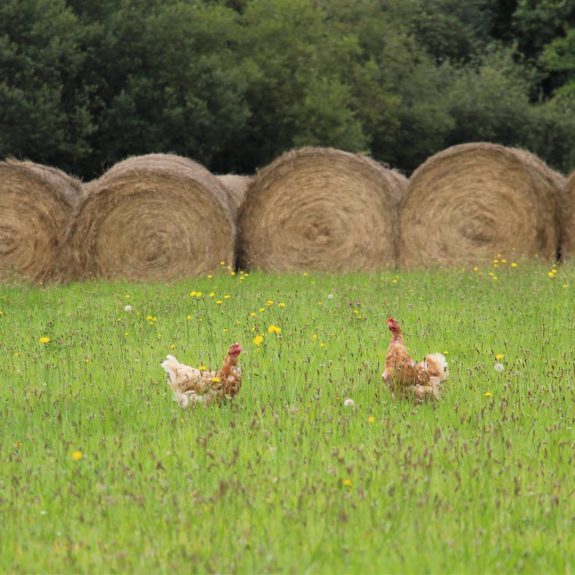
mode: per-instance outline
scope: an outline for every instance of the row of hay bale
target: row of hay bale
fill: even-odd
[[[329,271],[374,270],[392,267],[414,268],[439,265],[480,264],[497,254],[553,259],[561,245],[564,254],[575,252],[575,174],[567,181],[527,151],[480,143],[452,147],[428,159],[409,179],[367,157],[328,148],[305,148],[285,153],[252,178],[240,176],[216,176],[192,160],[173,155],[157,154],[135,157],[120,162],[95,181],[84,184],[58,170],[29,162],[12,161],[0,162],[0,279],[16,277],[37,281],[87,279],[97,277],[136,280],[164,280],[201,275],[219,268],[222,261],[227,265],[278,272],[310,270]]]

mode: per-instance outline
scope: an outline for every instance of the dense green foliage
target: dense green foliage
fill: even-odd
[[[217,172],[251,172],[290,147],[312,144],[364,152],[409,172],[431,154],[455,143],[484,140],[528,148],[564,172],[575,166],[575,4],[566,1],[488,0],[189,0],[3,0],[0,11],[0,157],[13,155],[55,165],[88,178],[129,154],[165,151],[190,156]]]
[[[575,303],[575,269],[514,266],[500,262],[494,271],[285,276],[226,274],[163,285],[91,283],[49,288],[1,286],[0,292],[0,435],[0,573],[69,573],[573,573],[575,565],[573,542],[575,444],[573,314]],[[417,406],[391,400],[380,379],[389,336],[384,321],[391,313],[402,322],[414,357],[433,351],[448,353],[451,374],[438,404]],[[168,352],[195,366],[218,364],[228,344],[238,339],[243,345],[244,384],[233,404],[183,412],[173,400],[159,363]],[[279,335],[267,332],[270,324],[282,328]],[[344,398],[353,398],[356,408],[344,407]],[[253,341],[258,333],[265,339],[258,347]],[[505,366],[501,373],[494,369],[496,360]]]

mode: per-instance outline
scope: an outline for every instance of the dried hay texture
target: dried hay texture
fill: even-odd
[[[229,174],[225,175],[221,175],[217,176],[218,180],[225,186],[229,193],[234,207],[237,213],[241,209],[249,188],[254,179],[252,176]]]
[[[303,148],[285,153],[257,174],[250,188],[240,214],[238,223],[240,264],[245,267],[277,272],[307,270],[330,271],[374,270],[396,265],[396,238],[398,207],[402,194],[402,179],[371,159],[330,148]]]
[[[103,277],[111,279],[125,279],[137,281],[168,280],[207,273],[218,268],[221,260],[233,266],[235,239],[234,212],[226,189],[208,170],[191,160],[174,155],[162,154],[151,154],[129,158],[115,165],[100,178],[87,186],[86,197],[79,209],[67,239],[70,264],[78,278]]]
[[[79,203],[82,193],[81,182],[57,169],[28,161],[19,161],[11,159],[0,163],[0,279],[24,279],[34,281],[59,278],[54,272],[66,230],[72,218],[74,208]]]
[[[562,248],[561,253],[563,258],[568,259],[575,259],[575,171],[567,179],[564,189],[564,216],[562,232]]]
[[[562,177],[529,152],[487,143],[473,143],[455,146],[434,155],[415,171],[410,180],[400,218],[399,259],[400,265],[407,268],[485,263],[499,253],[511,257],[537,256],[548,259],[556,257],[560,235],[560,193]]]

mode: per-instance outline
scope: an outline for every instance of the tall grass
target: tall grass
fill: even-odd
[[[496,281],[481,272],[384,273],[377,275],[221,275],[166,285],[94,283],[51,288],[0,287],[0,426],[0,571],[12,573],[120,573],[141,572],[274,573],[491,572],[574,573],[575,567],[573,535],[575,432],[575,269],[561,269],[550,277],[542,266],[501,267]],[[445,394],[439,403],[419,406],[391,401],[380,379],[388,338],[384,320],[391,314],[401,322],[414,357],[436,351],[445,352],[451,367]],[[242,342],[243,389],[232,405],[183,411],[174,403],[159,364],[168,352],[189,364],[217,366],[233,341]],[[493,370],[497,354],[503,354],[504,372]],[[281,334],[267,333],[270,325],[281,327]],[[354,399],[355,407],[343,407],[346,398]],[[252,343],[258,334],[265,338],[260,346]]]

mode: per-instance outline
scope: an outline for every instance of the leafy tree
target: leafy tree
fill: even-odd
[[[242,33],[237,43],[242,66],[248,79],[247,101],[253,113],[248,124],[241,155],[241,164],[244,169],[267,163],[281,152],[294,146],[308,144],[335,145],[348,150],[364,150],[368,145],[360,122],[354,113],[351,91],[342,78],[342,70],[352,66],[359,49],[353,36],[333,35],[326,20],[326,14],[310,0],[254,0],[248,4],[241,18]]]
[[[214,166],[220,161],[223,169],[227,167],[222,159],[223,153],[242,131],[249,115],[244,99],[245,81],[235,66],[230,46],[236,25],[234,12],[216,5],[206,6],[200,2],[148,0],[115,0],[107,3],[108,12],[92,8],[89,14],[83,13],[88,22],[92,41],[88,51],[84,73],[93,83],[91,106],[99,126],[93,138],[95,149],[99,150],[98,163],[89,167],[91,172],[98,173],[106,166],[128,155],[156,152],[175,152]]]
[[[90,153],[89,137],[93,130],[86,93],[80,75],[83,59],[80,47],[82,32],[79,22],[63,0],[4,0],[0,5],[0,103],[0,157],[12,155],[59,166],[74,171],[80,161]]]

